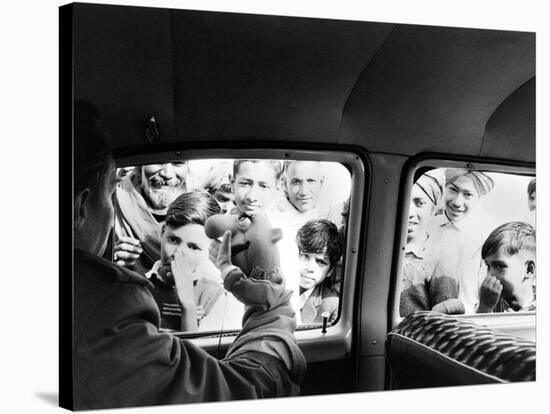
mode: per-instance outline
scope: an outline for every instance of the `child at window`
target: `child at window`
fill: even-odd
[[[529,224],[522,222],[511,222],[500,226],[491,233],[483,245],[481,255],[487,266],[487,276],[482,283],[480,290],[480,302],[477,313],[516,311],[536,311],[536,305],[533,284],[536,274],[536,240],[535,229]]]
[[[336,265],[342,254],[342,240],[336,225],[326,219],[318,219],[309,221],[298,230],[296,237],[296,242],[299,252],[299,267],[300,293],[299,302],[302,323],[322,323],[322,314],[328,311],[330,323],[336,319],[338,310],[339,298],[337,291],[334,285]]]
[[[211,240],[205,234],[204,225],[207,218],[220,212],[220,207],[214,198],[205,192],[191,192],[182,194],[171,203],[167,211],[165,223],[161,231],[161,258],[146,275],[154,285],[153,295],[161,313],[161,328],[186,331],[196,331],[217,330],[223,328],[241,328],[240,321],[245,308],[229,293],[224,290],[218,269],[209,259],[209,248]],[[178,266],[171,266],[172,261],[176,262]]]
[[[412,187],[408,218],[407,239],[403,264],[402,289],[399,312],[402,317],[419,310],[431,310],[451,314],[464,313],[464,306],[458,299],[458,283],[456,277],[458,266],[456,258],[452,257],[454,251],[442,251],[429,230],[429,225],[442,201],[444,184],[445,179],[440,170],[436,169],[427,172],[418,178]]]
[[[282,171],[282,166],[279,161],[271,160],[235,160],[233,164],[233,176],[231,182],[236,208],[232,213],[237,212],[251,215],[260,214],[267,214],[276,198],[279,193],[280,187],[280,178]]]

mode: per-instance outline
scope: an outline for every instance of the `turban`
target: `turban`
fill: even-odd
[[[418,179],[415,184],[419,186],[432,202],[436,206],[438,206],[442,196],[443,192],[444,185],[445,179],[441,169],[435,169],[427,172],[422,175]]]
[[[445,176],[447,185],[452,183],[458,178],[463,176],[471,179],[479,195],[482,196],[486,194],[492,190],[494,186],[493,180],[486,174],[482,172],[478,171],[469,170],[460,168],[447,168],[445,171]]]

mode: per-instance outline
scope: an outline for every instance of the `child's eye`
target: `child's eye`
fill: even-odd
[[[320,259],[316,259],[316,263],[322,266],[328,266],[328,263],[324,260]]]
[[[192,250],[195,250],[202,251],[202,250],[199,246],[194,243],[188,243],[188,248]]]
[[[179,244],[179,238],[171,236],[170,235],[167,239],[167,241],[171,244]]]
[[[416,205],[417,207],[421,207],[425,205],[427,203],[421,200],[416,200]]]
[[[271,187],[266,184],[260,184],[260,188],[264,189],[268,189]]]

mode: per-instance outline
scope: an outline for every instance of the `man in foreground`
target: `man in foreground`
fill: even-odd
[[[74,212],[73,218],[74,240],[73,410],[91,409],[298,395],[305,368],[305,360],[293,337],[296,324],[293,311],[289,304],[290,292],[279,285],[270,284],[275,300],[266,307],[249,309],[243,321],[243,329],[223,360],[218,360],[190,342],[181,340],[170,334],[159,332],[159,310],[150,292],[150,282],[141,275],[101,258],[104,251],[113,220],[113,196],[116,186],[116,170],[105,136],[98,124],[97,111],[89,104],[77,102],[75,106],[75,132],[74,161],[79,167],[74,176]],[[230,268],[230,239],[226,233],[220,249],[217,264],[225,269]]]

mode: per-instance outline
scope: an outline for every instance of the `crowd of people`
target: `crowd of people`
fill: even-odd
[[[160,329],[162,317],[157,302],[163,294],[159,287],[173,279],[185,289],[177,290],[179,306],[190,310],[190,317],[179,321],[181,327],[196,325],[201,312],[207,318],[223,293],[215,282],[206,279],[211,269],[201,267],[206,242],[202,229],[204,217],[219,212],[220,207],[209,194],[181,192],[185,185],[186,163],[140,168],[123,177],[117,173],[106,133],[101,126],[99,113],[93,104],[77,101],[74,108],[74,160],[75,164],[73,196],[73,322],[71,326],[72,370],[73,380],[69,400],[75,410],[287,396],[299,394],[299,387],[305,372],[306,362],[293,334],[296,327],[295,312],[289,301],[291,292],[281,284],[267,281],[261,284],[263,296],[250,298],[261,306],[249,305],[242,319],[242,329],[221,361],[199,347]],[[115,206],[120,208],[120,201],[114,194],[135,198],[138,203],[134,207],[143,223],[135,227],[134,216],[127,221],[129,234],[117,241],[115,263],[102,257],[105,253],[113,223]],[[231,238],[228,231],[222,239],[213,264],[230,281],[224,285],[231,292],[249,282],[242,271],[231,264]],[[121,265],[149,264],[140,260],[144,255],[156,276],[146,277]],[[170,272],[165,272],[167,262],[171,262]]]
[[[119,169],[120,181],[116,190],[115,239],[113,261],[144,275],[155,285],[154,296],[161,312],[161,328],[188,331],[201,331],[227,329],[240,329],[244,308],[232,295],[224,290],[217,270],[208,256],[208,245],[214,242],[205,235],[204,228],[206,219],[215,214],[233,214],[266,215],[273,227],[282,229],[282,239],[276,244],[282,257],[281,268],[287,288],[292,291],[291,301],[299,324],[322,323],[321,315],[328,315],[329,322],[337,318],[342,254],[342,236],[346,222],[346,202],[320,203],[320,196],[325,180],[323,165],[317,161],[293,161],[236,159],[213,163],[205,175],[191,169],[189,162],[167,163]],[[185,266],[181,266],[190,276],[171,272],[176,250],[184,251]],[[187,279],[192,283],[189,290],[184,283]]]
[[[490,175],[483,172],[457,168],[443,168],[429,170],[417,178],[412,187],[408,218],[407,237],[402,273],[402,288],[399,311],[401,317],[418,310],[432,310],[452,314],[536,310],[536,297],[535,283],[536,269],[536,231],[531,220],[506,222],[501,224],[488,235],[470,219],[478,208],[480,200],[494,189],[494,182]],[[532,179],[527,186],[527,206],[530,213],[536,210],[536,180]]]

